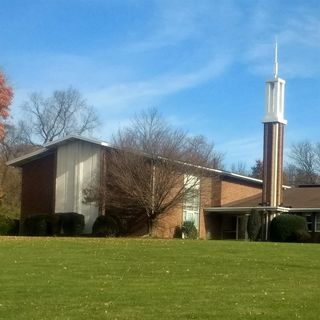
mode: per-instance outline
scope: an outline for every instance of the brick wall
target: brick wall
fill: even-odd
[[[201,179],[200,188],[200,211],[199,236],[202,240],[208,238],[208,234],[212,233],[213,229],[215,234],[219,233],[219,225],[221,222],[218,217],[205,217],[204,210],[206,207],[226,205],[231,202],[246,198],[258,194],[262,193],[262,185],[258,185],[253,183],[247,182],[237,179],[216,176],[214,177],[206,177]],[[158,219],[154,226],[154,236],[162,238],[172,238],[176,226],[181,226],[183,217],[183,210],[182,205],[172,209],[158,218]]]
[[[163,214],[158,217],[154,225],[154,230],[153,235],[160,238],[173,238],[174,232],[176,227],[178,226],[180,227],[182,223],[183,216],[182,205],[176,206],[178,207],[173,208],[166,213]]]
[[[176,227],[181,225],[183,221],[183,207],[184,206],[180,205],[174,208],[173,208],[166,213],[160,216],[157,220],[154,226],[154,236],[162,238],[172,238]],[[213,197],[213,182],[212,178],[202,178],[200,184],[200,197],[199,228],[199,236],[202,240],[206,238],[206,231],[204,217],[204,208],[208,207],[212,205]]]
[[[256,185],[252,183],[248,182],[241,181],[237,180],[227,179],[221,181],[221,206],[225,206],[229,203],[249,197],[259,194],[262,194],[262,185]]]
[[[206,177],[201,180],[200,187],[200,215],[199,234],[199,238],[202,239],[206,239],[207,237],[207,232],[205,223],[205,219],[204,210],[206,207],[210,207],[214,205],[215,196],[214,193],[214,189],[215,179],[211,177]]]
[[[22,166],[22,184],[21,207],[21,218],[25,218],[26,216],[35,214],[52,213],[54,212],[55,177],[55,154],[51,154],[47,156],[33,161]]]

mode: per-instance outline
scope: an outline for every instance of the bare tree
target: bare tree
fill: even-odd
[[[296,173],[295,184],[299,184],[304,183],[309,184],[313,184],[317,183],[319,175],[319,171],[320,167],[319,165],[320,155],[320,151],[319,153],[320,148],[318,145],[314,145],[308,141],[304,141],[292,145],[291,150],[289,156],[293,161],[292,165],[296,168]],[[292,166],[291,171],[292,173]]]
[[[28,119],[23,123],[29,136],[29,141],[34,144],[37,143],[45,143],[72,133],[81,135],[92,131],[98,124],[98,119],[92,107],[88,105],[86,101],[77,90],[70,88],[66,90],[60,90],[54,91],[50,97],[46,98],[39,93],[32,93],[30,96],[28,101],[22,106],[26,113]]]
[[[246,167],[246,164],[244,162],[238,161],[237,164],[234,164],[234,162],[231,166],[231,172],[243,175],[248,175],[248,171]]]
[[[255,161],[255,165],[251,167],[251,172],[250,176],[254,178],[261,179],[263,178],[263,161],[259,159]]]
[[[206,142],[204,138],[199,136],[194,138],[188,136],[184,131],[173,129],[159,114],[155,109],[150,109],[135,117],[130,126],[120,130],[114,138],[115,149],[110,150],[106,155],[106,166],[107,174],[105,190],[101,193],[107,207],[131,213],[139,217],[143,216],[147,219],[149,234],[151,234],[154,221],[161,215],[165,214],[170,209],[182,203],[185,198],[194,196],[194,190],[204,172],[204,167],[221,160],[221,156],[213,151],[213,145]],[[87,191],[87,195],[91,193]]]
[[[0,157],[6,161],[20,156],[28,152],[34,151],[37,147],[29,144],[29,136],[27,132],[27,128],[25,128],[25,123],[21,121],[16,124],[16,125],[8,123],[5,126],[6,135],[0,142]]]
[[[33,146],[28,143],[28,137],[25,136],[25,129],[22,123],[20,123],[16,126],[6,123],[5,128],[6,134],[0,142],[0,211],[11,211],[5,214],[19,213],[20,204],[21,180],[20,174],[20,170],[16,168],[7,166],[6,163],[9,160],[22,155],[28,152],[34,151],[37,147]]]

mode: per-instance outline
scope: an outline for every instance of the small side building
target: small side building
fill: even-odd
[[[22,174],[21,217],[22,220],[31,215],[42,214],[48,214],[68,212],[75,212],[83,214],[85,218],[85,232],[90,233],[93,224],[99,213],[99,209],[96,205],[83,202],[83,190],[86,184],[94,177],[99,174],[102,151],[106,144],[100,141],[76,136],[70,136],[47,144],[41,149],[8,162],[9,165],[21,168]]]

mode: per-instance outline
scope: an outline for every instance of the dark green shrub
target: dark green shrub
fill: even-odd
[[[6,216],[2,215],[0,215],[0,235],[18,235],[19,233],[19,220],[17,219],[10,218]]]
[[[49,235],[60,235],[61,233],[61,218],[59,214],[51,214],[49,220],[48,231]]]
[[[177,238],[181,239],[182,237],[182,230],[180,226],[176,226],[174,230],[173,238]]]
[[[309,232],[307,231],[309,230],[299,230],[294,233],[294,238],[297,240],[294,242],[311,242],[312,238]]]
[[[60,218],[58,215],[54,214],[38,214],[36,215],[32,215],[28,217],[23,221],[22,225],[22,229],[21,231],[22,235],[31,236],[47,236],[58,235],[60,232]]]
[[[117,236],[124,235],[127,233],[128,229],[128,223],[126,218],[122,218],[117,215],[109,215],[114,219],[117,224],[118,229]]]
[[[184,221],[181,228],[182,233],[184,237],[184,238],[189,239],[197,239],[198,235],[197,229],[195,226],[193,221]]]
[[[303,217],[295,215],[283,214],[276,217],[271,221],[270,228],[270,237],[271,241],[286,242],[302,242],[306,241],[310,238],[307,227],[306,219]]]
[[[84,227],[84,216],[80,214],[72,212],[67,212],[69,213],[59,213],[60,218],[61,230],[63,235],[72,236],[74,236],[81,235],[83,231]]]
[[[256,210],[252,210],[250,215],[248,219],[247,228],[248,236],[251,241],[255,241],[260,240],[261,236],[262,226],[262,213]]]
[[[102,216],[98,216],[94,223],[92,228],[92,232],[93,236],[100,237],[112,237],[119,236],[120,232],[120,221],[115,216],[107,215],[100,215]]]
[[[18,219],[12,219],[13,223],[12,225],[12,229],[10,230],[9,235],[16,236],[20,235],[19,234],[20,226],[20,220]]]
[[[47,231],[48,219],[48,215],[44,214],[34,215],[30,216],[25,219],[24,220],[22,226],[22,234],[28,236],[45,236],[49,233]]]

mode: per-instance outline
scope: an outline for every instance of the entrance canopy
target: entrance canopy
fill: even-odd
[[[234,202],[228,203],[219,207],[208,207],[204,209],[207,234],[207,238],[216,239],[247,239],[246,229],[247,219],[253,210],[262,212],[265,220],[265,225],[264,238],[268,239],[268,229],[269,223],[274,216],[281,213],[296,214],[305,216],[307,221],[308,227],[310,232],[320,232],[320,186],[302,186],[295,188],[290,188],[283,190],[283,205],[275,207],[261,205],[261,194]]]

